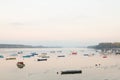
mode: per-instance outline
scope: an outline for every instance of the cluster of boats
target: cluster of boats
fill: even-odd
[[[17,57],[22,57],[23,59],[26,58],[30,58],[36,56],[39,58],[46,58],[46,59],[51,57],[49,56],[48,55],[48,54],[44,52],[39,54],[35,52],[30,53],[26,54],[25,55],[22,51],[20,52],[19,52],[15,54],[11,54],[6,56],[7,55],[3,56],[5,55],[0,55],[0,58],[5,58],[7,60],[16,60]],[[65,57],[65,55],[64,54],[60,54],[56,57]],[[72,55],[77,55],[77,52],[73,52]],[[50,53],[55,53],[55,51],[50,51]],[[62,51],[57,51],[57,53],[62,53]]]
[[[35,52],[30,53],[25,55],[22,51],[20,52],[19,52],[16,54],[11,54],[11,55],[6,57],[2,55],[0,55],[0,58],[4,58],[6,60],[15,60],[19,57],[22,57],[24,61],[25,58],[28,58],[37,57],[37,61],[47,61],[49,57],[50,59],[50,56],[48,55],[49,54],[44,52],[39,54]],[[65,71],[61,71],[60,73],[61,75],[70,74],[82,74],[82,70],[67,70]],[[25,67],[25,63],[22,61],[18,61],[16,64],[17,67],[21,69]],[[62,57],[66,57],[66,55],[64,54],[60,54],[56,56],[59,58]],[[89,56],[87,57],[91,56],[94,56],[94,54],[83,54],[83,56]],[[71,52],[71,55],[76,55],[79,53],[75,52]],[[107,55],[104,55],[101,57],[106,58],[107,58]],[[51,53],[55,53],[55,51],[51,51]],[[60,53],[62,53],[62,51],[57,51]],[[59,74],[59,72],[56,73]]]
[[[18,54],[11,54],[8,56],[0,55],[0,58],[4,58],[6,60],[15,60],[19,57],[24,59],[27,58],[37,57],[37,61],[47,61],[48,57],[49,58],[51,57],[47,54],[49,53],[42,52],[44,53],[39,53],[39,54],[35,52],[30,53],[26,54],[25,54],[21,51],[21,52],[16,53]],[[56,52],[60,54],[57,55],[58,59],[60,57],[66,57],[66,55],[61,52],[63,51],[58,51]],[[83,56],[89,56],[87,57],[92,56],[96,55],[94,54],[89,54],[85,53],[87,54],[83,54]],[[78,53],[74,51],[75,52],[71,52],[71,55],[77,55]],[[101,57],[106,58],[107,58],[107,55],[104,55]],[[50,51],[50,53],[55,53],[55,51]],[[61,53],[62,53],[62,54],[61,55]]]

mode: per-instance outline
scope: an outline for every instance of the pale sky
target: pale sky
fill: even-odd
[[[61,46],[82,46],[86,45],[95,44],[99,42],[119,42],[120,40],[120,0],[0,0],[0,43],[17,43],[21,44],[22,43],[40,45],[51,45],[56,46],[54,45]]]

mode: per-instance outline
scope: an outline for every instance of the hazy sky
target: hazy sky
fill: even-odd
[[[91,44],[95,44],[98,42],[111,42],[120,41],[120,0],[0,0],[0,43],[21,43],[32,44],[53,45],[80,46]]]

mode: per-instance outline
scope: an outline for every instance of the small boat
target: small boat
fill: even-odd
[[[23,58],[30,58],[32,56],[30,55],[27,55],[23,56]]]
[[[50,56],[42,56],[42,58],[50,58]]]
[[[47,53],[42,53],[37,56],[39,57],[47,56]]]
[[[17,67],[21,69],[21,68],[25,67],[25,64],[22,62],[17,62]]]
[[[60,56],[56,56],[59,57],[65,57],[65,55],[58,55]]]
[[[84,54],[84,56],[89,56],[89,54]]]
[[[78,74],[82,73],[82,70],[68,70],[66,71],[61,71],[61,75],[66,74]]]
[[[23,51],[19,51],[21,52],[18,52],[18,54],[23,54]]]
[[[57,51],[57,53],[62,53],[61,49],[60,51]]]
[[[35,52],[31,53],[30,52],[31,56],[39,55]]]
[[[106,54],[105,56],[104,54],[103,58],[107,58]]]
[[[37,59],[37,61],[47,61],[47,59]]]
[[[72,55],[77,55],[77,52],[72,52]]]
[[[14,57],[10,57],[6,58],[6,60],[16,60],[16,58]]]
[[[114,54],[119,55],[120,55],[120,52],[118,52]]]
[[[4,58],[4,56],[2,55],[0,55],[0,58]]]

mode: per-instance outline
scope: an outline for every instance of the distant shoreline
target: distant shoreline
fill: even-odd
[[[97,45],[92,46],[88,46],[88,48],[101,49],[107,49],[120,48],[120,42],[111,43],[105,42],[107,43],[100,43]]]
[[[55,46],[37,46],[27,45],[15,44],[0,44],[0,48],[61,48],[63,47]]]

